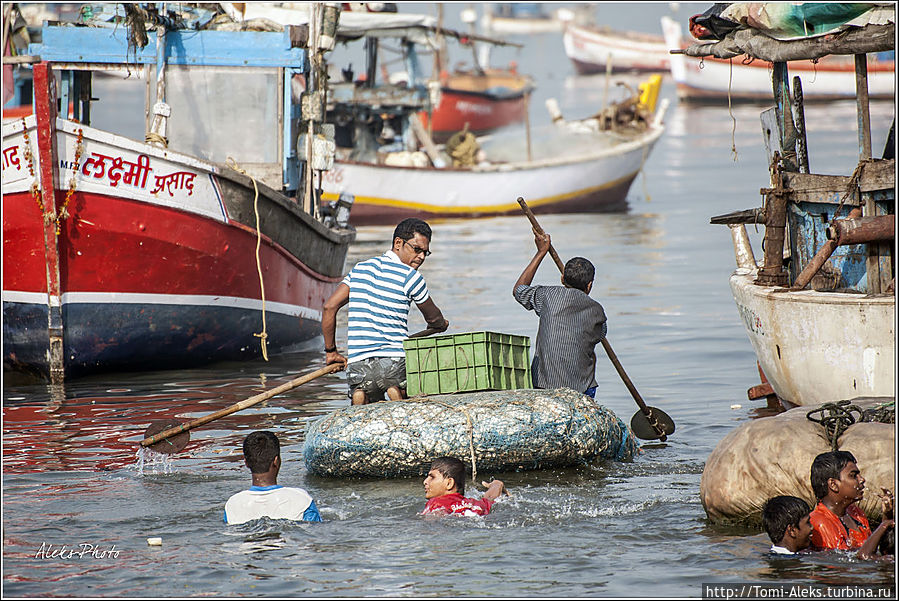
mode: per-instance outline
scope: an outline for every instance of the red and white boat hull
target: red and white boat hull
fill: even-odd
[[[48,369],[48,331],[61,328],[66,377],[115,369],[159,369],[260,356],[260,333],[266,332],[268,349],[274,353],[320,334],[321,306],[338,282],[349,240],[327,235],[324,227],[297,218],[294,228],[307,227],[309,255],[319,255],[326,247],[336,254],[329,266],[309,264],[276,240],[278,226],[263,217],[259,259],[263,277],[257,272],[255,230],[231,215],[236,208],[253,201],[253,189],[220,172],[219,166],[60,119],[55,120],[58,226],[58,292],[48,276],[53,268],[46,251],[45,220],[53,220],[46,201],[39,202],[31,189],[44,154],[38,149],[35,117],[3,125],[3,249],[4,365],[46,376]],[[259,204],[274,218],[272,191],[260,185]]]

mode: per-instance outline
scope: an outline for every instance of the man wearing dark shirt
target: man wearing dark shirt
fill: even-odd
[[[539,323],[532,366],[533,383],[536,388],[548,389],[566,387],[594,397],[597,386],[595,378],[595,345],[605,337],[607,332],[606,316],[601,304],[589,297],[595,273],[592,263],[581,257],[570,259],[565,265],[562,286],[531,286],[534,275],[551,246],[550,235],[535,233],[536,253],[517,280],[513,289],[513,296],[526,309],[535,311],[539,317]]]

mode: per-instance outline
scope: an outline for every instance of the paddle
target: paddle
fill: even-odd
[[[304,376],[299,377],[277,387],[246,399],[228,407],[181,425],[175,420],[163,420],[152,423],[144,433],[145,439],[140,442],[142,447],[148,447],[157,452],[165,454],[172,454],[182,451],[189,441],[189,430],[212,421],[252,406],[327,374],[343,369],[343,365],[335,363],[324,367]]]
[[[624,370],[606,337],[601,342],[610,360],[640,409],[631,419],[631,427],[637,437],[646,440],[658,439],[664,443],[667,439],[667,435],[673,434],[675,430],[675,424],[669,416],[659,409],[647,406],[634,385]],[[535,232],[541,235],[545,235],[535,216],[521,196],[517,200],[525,214],[530,221]],[[549,252],[560,271],[564,274],[564,264],[555,249],[550,245]]]

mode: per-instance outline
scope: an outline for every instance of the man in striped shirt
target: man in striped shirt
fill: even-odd
[[[426,221],[410,218],[399,223],[394,232],[391,250],[380,256],[357,263],[323,307],[322,326],[327,364],[342,363],[346,369],[350,397],[354,406],[382,400],[386,391],[389,399],[398,400],[406,396],[405,355],[402,343],[408,337],[408,317],[410,305],[414,301],[426,320],[428,328],[415,336],[444,332],[449,325],[429,294],[425,280],[418,270],[430,252],[431,230]],[[337,311],[348,303],[347,333],[347,357],[337,351],[335,337]]]
[[[539,322],[532,368],[533,383],[536,388],[550,389],[564,387],[595,397],[597,385],[595,377],[595,345],[605,337],[607,332],[607,321],[602,305],[588,296],[596,273],[591,262],[581,257],[572,258],[565,265],[561,286],[531,286],[534,275],[551,246],[550,235],[535,233],[536,253],[513,286],[513,296],[526,309],[535,311],[539,317]]]

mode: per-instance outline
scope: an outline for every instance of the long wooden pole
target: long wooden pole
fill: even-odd
[[[635,401],[653,428],[659,436],[660,441],[664,442],[668,439],[663,428],[657,421],[628,376],[613,350],[608,340],[604,337],[601,342],[610,360]],[[521,196],[517,200],[537,233],[541,235],[546,234],[539,224],[534,214]],[[564,264],[552,245],[550,245],[549,252],[560,271],[564,274]]]
[[[247,408],[297,387],[321,376],[343,369],[342,364],[331,364],[304,376],[296,378],[282,385],[244,400],[208,415],[168,429],[142,440],[140,444],[144,447],[150,446],[162,440],[176,435]]]

